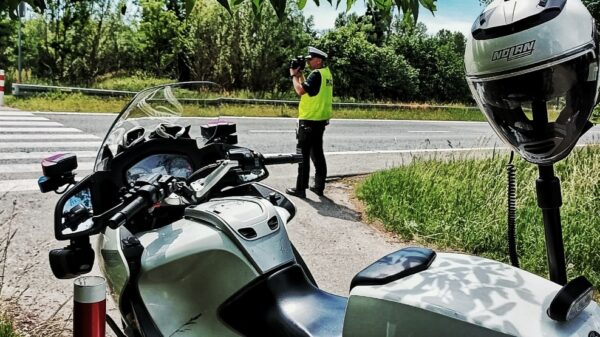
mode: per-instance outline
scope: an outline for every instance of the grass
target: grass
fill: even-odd
[[[93,88],[117,90],[132,91],[140,91],[146,88],[177,82],[175,79],[151,77],[141,74],[136,74],[134,75],[125,77],[121,76],[115,77],[108,76],[100,79],[92,85]]]
[[[373,174],[357,186],[357,197],[365,203],[367,218],[380,220],[388,230],[399,234],[402,238],[436,246],[442,249],[458,250],[504,262],[508,262],[506,236],[506,157],[499,158],[496,154],[495,158],[479,160],[468,160],[452,159],[445,162],[433,160],[417,159],[406,166]],[[562,180],[563,194],[562,221],[569,280],[583,274],[595,285],[600,285],[600,261],[598,249],[600,245],[600,218],[597,213],[600,202],[600,146],[579,149],[569,157],[556,165],[556,175]],[[518,159],[515,163],[517,171],[517,245],[520,256],[521,268],[546,277],[547,269],[543,222],[535,197],[535,180],[538,176],[537,167]]]
[[[0,316],[0,337],[20,337],[20,335],[16,333],[13,327],[13,324],[10,319]]]
[[[7,106],[29,111],[89,112],[119,112],[129,99],[125,98],[109,98],[90,96],[79,94],[51,93],[23,98],[11,96],[5,96]],[[469,121],[484,121],[483,115],[476,110],[470,110],[459,106],[447,108],[438,108],[425,106],[413,109],[369,109],[347,108],[334,108],[333,117],[343,119],[378,119],[401,120],[426,120]],[[245,105],[224,105],[217,107],[205,107],[193,105],[187,105],[184,111],[184,116],[197,116],[206,117],[229,116],[264,117],[286,117],[295,118],[297,114],[297,106],[289,106]]]

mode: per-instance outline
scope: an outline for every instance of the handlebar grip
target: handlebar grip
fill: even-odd
[[[132,202],[127,205],[121,210],[112,216],[109,221],[108,224],[110,228],[115,229],[119,227],[128,221],[140,211],[150,206],[145,198],[141,196],[137,196]]]
[[[269,165],[290,164],[301,163],[303,159],[303,158],[302,154],[276,154],[272,155],[263,155],[263,162],[265,165]]]

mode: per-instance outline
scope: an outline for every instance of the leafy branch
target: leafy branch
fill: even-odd
[[[433,13],[436,11],[436,0],[366,0],[368,4],[382,11],[391,12],[395,5],[403,15],[405,22],[417,22],[420,6]],[[0,12],[8,12],[12,20],[17,18],[17,10],[20,2],[24,2],[30,5],[36,12],[43,12],[46,8],[46,0],[2,0],[0,3]],[[299,9],[303,10],[308,0],[268,0],[280,20],[285,16],[285,9],[290,3],[295,2]],[[231,14],[234,9],[244,2],[244,0],[216,0]],[[255,9],[255,13],[263,6],[266,0],[245,0],[251,2]],[[186,13],[190,13],[195,4],[196,0],[185,0],[185,5]],[[346,11],[350,10],[357,0],[346,0]],[[343,0],[327,0],[329,4],[333,6],[335,1],[336,10],[340,5]],[[69,0],[73,2],[88,2],[94,0]],[[316,5],[320,6],[320,0],[313,0]]]

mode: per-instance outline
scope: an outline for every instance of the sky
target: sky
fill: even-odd
[[[420,8],[418,21],[424,23],[428,28],[428,32],[433,34],[442,29],[446,29],[452,31],[459,31],[466,35],[470,32],[470,29],[475,19],[481,12],[483,8],[480,4],[478,0],[437,0],[437,10],[434,16],[427,10],[422,7]],[[325,30],[333,28],[335,20],[338,14],[346,10],[345,5],[346,1],[341,1],[340,8],[336,11],[327,1],[321,0],[321,4],[318,8],[312,0],[308,0],[306,6],[303,11],[306,16],[313,16],[316,30]],[[364,14],[366,6],[363,0],[358,0],[353,7],[350,12],[355,12],[359,14]]]

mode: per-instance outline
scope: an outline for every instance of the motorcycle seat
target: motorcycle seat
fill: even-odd
[[[385,256],[367,267],[357,274],[351,282],[350,290],[357,286],[372,285],[383,285],[427,269],[436,257],[436,253],[432,250],[427,248],[409,247],[411,248],[405,248]]]
[[[346,306],[347,298],[330,294],[314,286],[308,279],[300,266],[292,265],[256,282],[240,291],[223,304],[219,311],[220,317],[228,324],[242,335],[252,337],[276,336],[297,337],[341,337]]]

